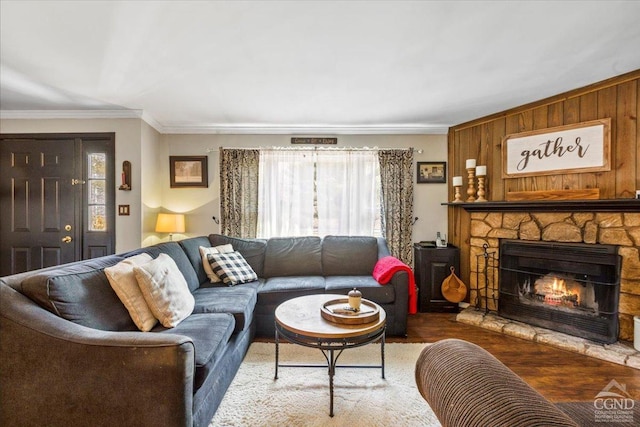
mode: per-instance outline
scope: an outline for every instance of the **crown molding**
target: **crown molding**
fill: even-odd
[[[295,126],[279,125],[275,126],[255,125],[185,125],[171,125],[163,127],[163,133],[172,134],[280,134],[303,135],[318,135],[361,134],[447,134],[449,126],[443,125],[374,125],[344,126]]]
[[[166,133],[164,130],[164,126],[148,113],[146,111],[142,111],[141,119],[156,130],[158,132],[161,134],[165,134]]]
[[[350,126],[308,125],[295,126],[289,125],[266,125],[254,124],[232,125],[217,124],[209,125],[164,125],[156,120],[149,114],[143,110],[121,109],[114,110],[0,110],[0,119],[128,119],[133,118],[142,120],[162,134],[289,134],[302,135],[375,134],[448,134],[449,125],[360,125]]]
[[[113,110],[0,110],[0,119],[115,119],[138,118],[142,118],[143,114],[142,110],[119,109]]]

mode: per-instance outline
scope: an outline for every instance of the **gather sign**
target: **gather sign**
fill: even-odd
[[[610,170],[610,118],[569,125],[508,135],[503,138],[502,143],[503,177],[513,177],[547,175],[567,173],[606,171]]]

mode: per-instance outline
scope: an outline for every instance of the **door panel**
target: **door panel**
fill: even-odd
[[[0,135],[0,276],[11,274],[114,253],[115,243],[115,134],[102,134],[24,134]],[[91,171],[90,158],[95,152],[103,157],[100,174],[88,176]],[[88,181],[98,179],[99,198],[95,191],[89,195]]]
[[[0,188],[2,201],[0,211],[1,260],[0,265],[3,274],[10,274],[75,261],[76,248],[73,242],[63,243],[64,224],[75,222],[75,210],[74,189],[71,185],[71,180],[75,173],[74,163],[75,143],[73,139],[68,138],[52,141],[44,141],[32,139],[3,139],[0,150],[0,162],[1,178]]]
[[[115,181],[114,140],[103,136],[102,138],[90,139],[83,140],[82,154],[84,169],[83,179],[85,183],[83,187],[85,207],[83,211],[84,215],[82,223],[83,231],[83,242],[82,249],[83,259],[94,258],[114,253],[115,249],[114,241],[115,219]]]
[[[15,232],[30,232],[29,213],[29,179],[14,178],[12,184],[12,191],[11,195],[13,199],[12,202],[11,216],[10,218],[12,227],[10,228]],[[3,199],[3,205],[5,202],[4,197]],[[10,203],[7,200],[6,203]]]

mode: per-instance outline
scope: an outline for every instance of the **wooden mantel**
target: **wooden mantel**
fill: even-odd
[[[508,201],[486,202],[460,203],[441,203],[445,206],[460,207],[469,212],[640,212],[640,199],[602,199],[598,200],[561,200],[545,201],[541,200],[529,201]]]

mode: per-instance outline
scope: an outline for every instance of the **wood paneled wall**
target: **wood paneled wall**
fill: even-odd
[[[462,197],[466,198],[466,176],[465,165],[466,159],[477,159],[477,165],[487,165],[486,198],[491,201],[503,201],[510,191],[528,191],[599,188],[601,199],[634,198],[636,189],[640,189],[640,127],[638,123],[640,112],[640,69],[626,74],[529,104],[451,127],[448,133],[448,183],[455,176],[463,176]],[[603,118],[611,118],[611,172],[572,173],[534,177],[502,179],[501,150],[502,138],[509,134],[583,122]],[[448,214],[449,240],[461,249],[461,276],[469,281],[469,214],[461,207],[450,207]],[[453,189],[449,189],[449,200],[453,200]]]

